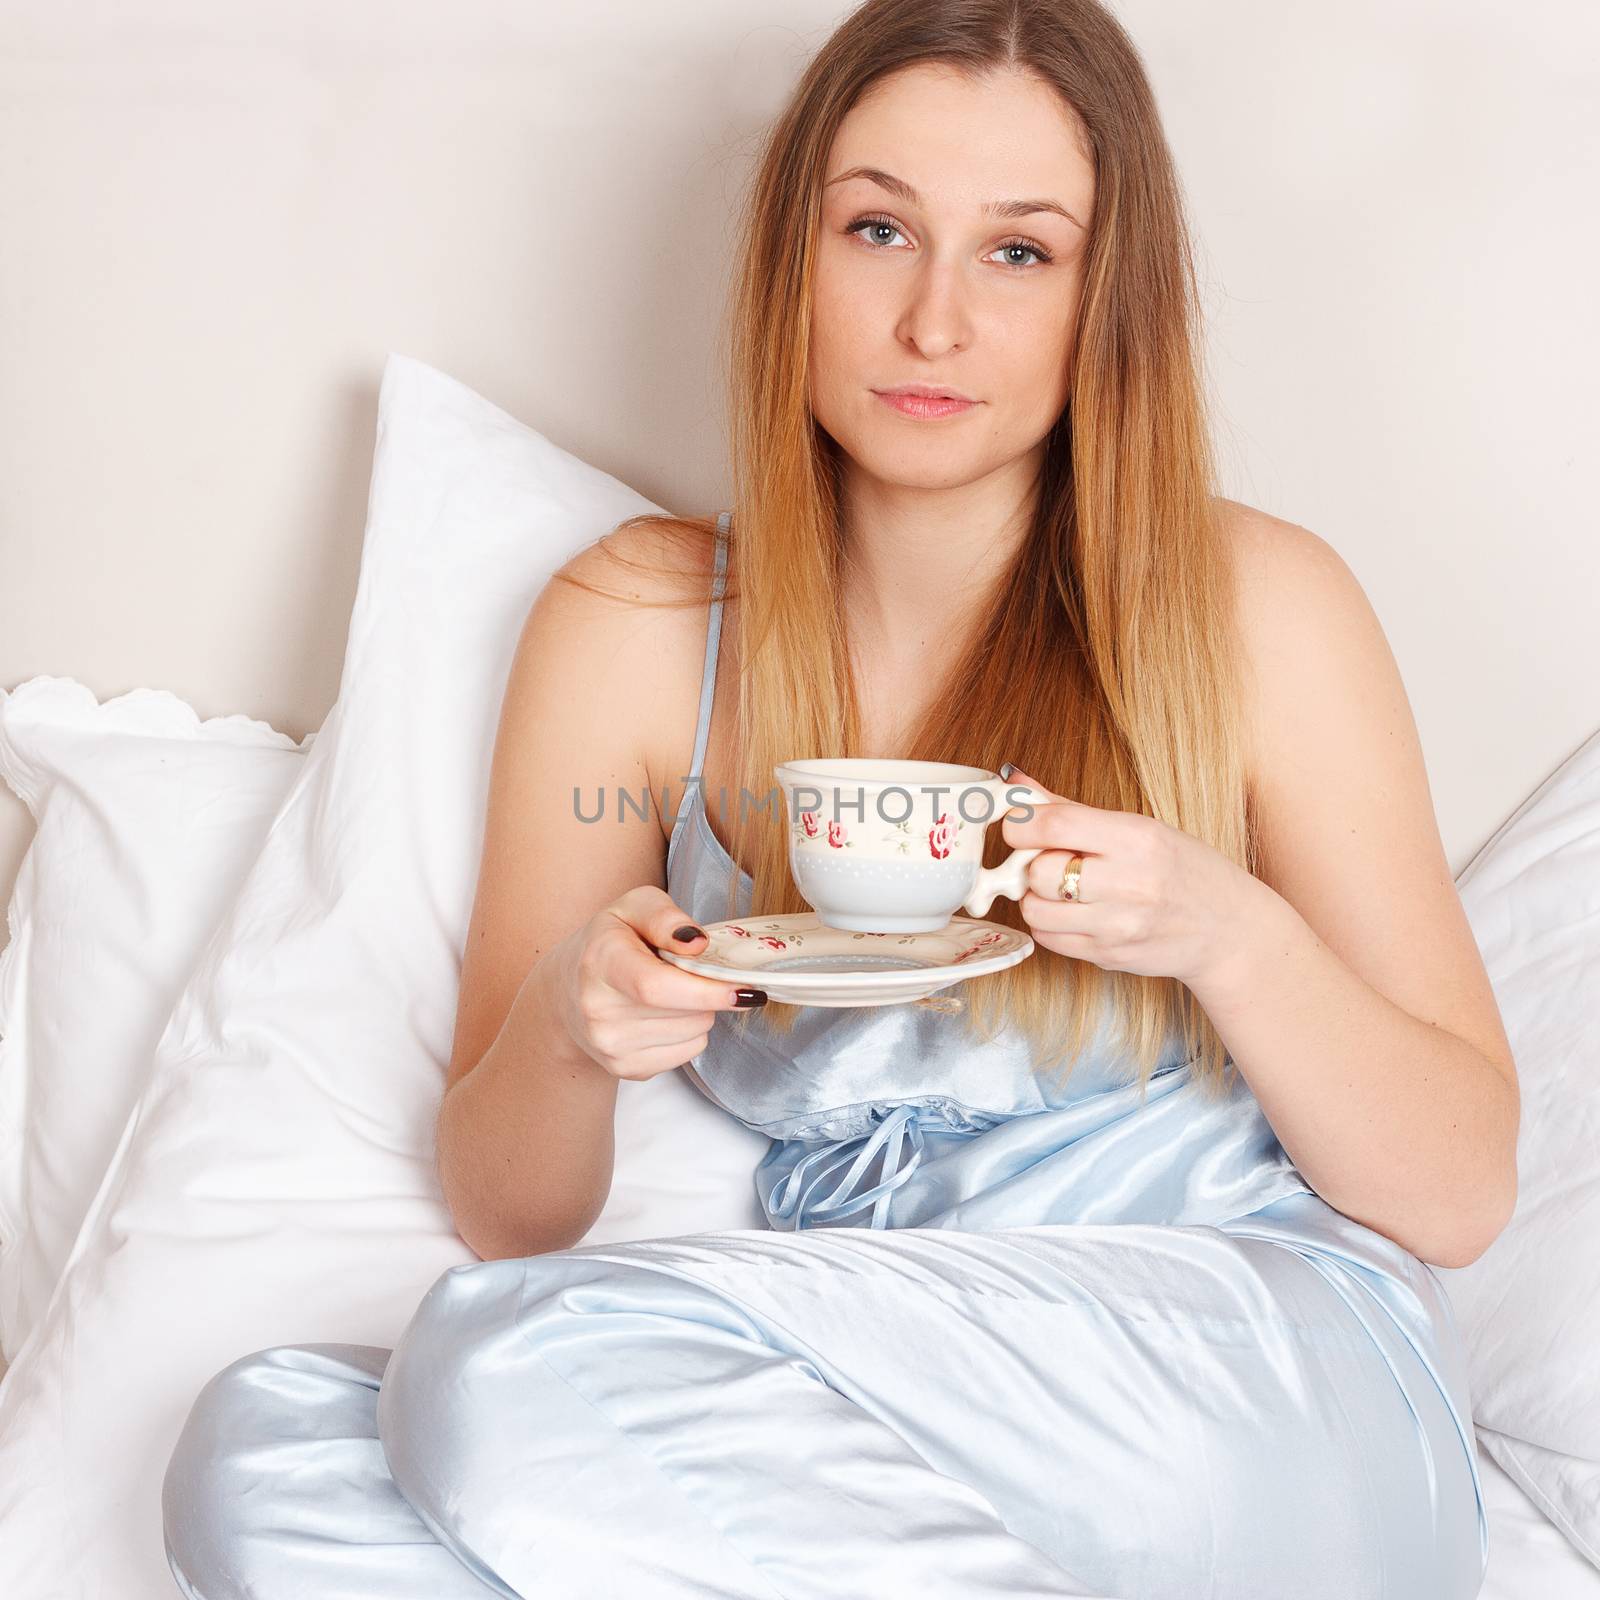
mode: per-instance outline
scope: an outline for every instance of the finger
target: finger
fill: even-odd
[[[618,917],[606,945],[600,972],[603,982],[632,1008],[652,1017],[672,1016],[687,1011],[744,1009],[737,994],[739,986],[684,970],[664,959],[635,926]],[[697,956],[705,953],[703,929],[699,940],[684,946],[680,941],[677,947]]]
[[[646,942],[658,949],[668,949],[687,954],[697,954],[705,949],[707,938],[705,930],[661,888],[647,884],[623,897],[618,904],[618,911]]]
[[[703,955],[708,945],[708,936],[705,930],[659,886],[641,885],[623,895],[609,908],[619,926],[627,930],[637,941],[654,950],[669,950],[688,955]]]
[[[1032,931],[1067,937],[1078,936],[1091,941],[1104,937],[1106,920],[1104,908],[1091,903],[1065,901],[1048,894],[1040,894],[1030,887],[1019,906],[1023,916]]]
[[[1123,836],[1127,819],[1122,813],[1098,808],[1064,797],[1058,797],[1045,805],[1034,804],[1031,815],[1024,818],[1008,812],[1001,820],[1002,838],[1013,847],[1040,847],[1062,849],[1087,855],[1110,853]]]
[[[1112,888],[1110,858],[1071,850],[1051,848],[1044,851],[1027,864],[1024,870],[1024,884],[1042,898],[1067,901],[1064,891],[1067,870],[1075,857],[1079,858],[1077,893],[1070,903],[1079,905],[1108,898]]]
[[[1007,785],[1006,801],[1009,806],[1039,805],[1037,800],[1023,792],[1029,789],[1035,790],[1053,802],[1057,797],[1051,789],[1011,763],[1004,763],[1001,774]],[[1011,794],[1012,790],[1018,791],[1014,798]]]
[[[639,1015],[634,1025],[633,1039],[628,1054],[634,1055],[657,1050],[677,1050],[709,1034],[716,1021],[717,1013],[710,1009],[700,1012],[675,1012],[660,1018]]]
[[[749,1008],[737,998],[740,987],[748,994],[753,986],[740,986],[684,970],[667,961],[653,949],[641,943],[631,959],[624,988],[644,1016],[680,1015],[685,1011],[723,1011]]]

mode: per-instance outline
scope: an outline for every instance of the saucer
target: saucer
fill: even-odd
[[[762,988],[772,1000],[788,1004],[831,1007],[861,1007],[913,1002],[964,979],[1011,967],[1032,955],[1036,944],[1028,934],[1001,923],[959,916],[935,932],[873,933],[836,929],[824,925],[814,911],[763,918],[730,920],[704,925],[709,940],[702,954],[692,957],[661,948],[660,956],[685,970],[737,985]]]

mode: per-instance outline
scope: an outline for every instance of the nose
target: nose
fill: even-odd
[[[965,287],[959,264],[930,261],[913,275],[912,297],[901,319],[900,336],[926,358],[935,359],[970,344],[970,319],[965,300]]]

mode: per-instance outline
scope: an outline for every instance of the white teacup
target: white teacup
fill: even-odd
[[[1020,901],[1026,890],[1026,868],[1040,848],[1015,848],[997,867],[982,867],[985,830],[1015,806],[1042,806],[1053,797],[975,766],[930,761],[840,758],[789,761],[773,769],[787,800],[790,869],[801,894],[826,926],[860,932],[918,932],[942,930],[959,910],[981,918],[998,894]]]

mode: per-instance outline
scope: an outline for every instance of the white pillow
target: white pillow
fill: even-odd
[[[171,692],[142,688],[99,703],[90,688],[67,677],[38,676],[0,695],[0,775],[29,809],[36,826],[8,907],[9,941],[0,956],[0,1352],[14,1356],[47,1301],[136,1098],[147,1084],[153,1052],[183,984],[238,890],[309,747],[246,715],[202,718]]]
[[[425,364],[392,354],[384,372],[365,544],[339,695],[232,913],[206,951],[159,1044],[150,1084],[130,1120],[51,1302],[0,1388],[0,1594],[171,1599],[158,1504],[161,1474],[189,1407],[206,1379],[243,1353],[281,1343],[339,1341],[392,1346],[428,1287],[449,1267],[477,1259],[455,1232],[436,1183],[431,1135],[452,1039],[458,976],[479,861],[493,735],[517,637],[530,604],[557,565],[649,503]],[[619,1087],[616,1183],[588,1242],[762,1225],[752,1174],[768,1145],[671,1073]]]
[[[1595,734],[1528,798],[1460,874],[1457,884],[1498,999],[1518,1066],[1522,1100],[1518,1203],[1512,1221],[1483,1256],[1466,1268],[1437,1270],[1450,1295],[1467,1345],[1475,1417],[1482,1446],[1589,1560],[1600,1566],[1600,733]]]

